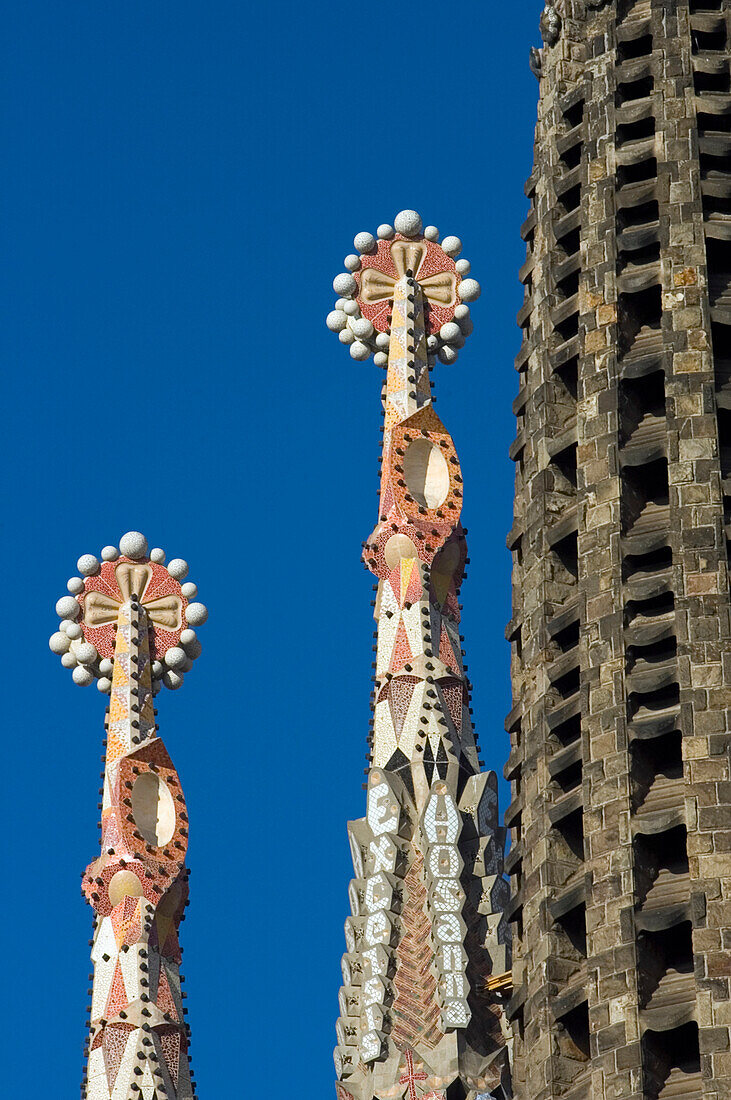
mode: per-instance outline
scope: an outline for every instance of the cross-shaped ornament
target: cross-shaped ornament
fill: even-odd
[[[408,1047],[405,1052],[406,1071],[399,1079],[400,1083],[408,1085],[408,1100],[417,1100],[416,1085],[416,1081],[427,1081],[428,1075],[422,1071],[415,1071],[414,1067],[413,1050]]]

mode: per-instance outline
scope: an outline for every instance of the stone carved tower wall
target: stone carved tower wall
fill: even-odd
[[[531,58],[540,86],[534,170],[526,186],[531,209],[522,230],[527,246],[518,371],[515,518],[508,542],[514,559],[512,641],[514,706],[507,720],[512,748],[505,772],[514,794],[505,820],[512,830],[510,915],[514,930],[514,1087],[518,1100],[707,1099],[731,1096],[731,771],[728,537],[731,517],[731,5],[727,0],[568,0],[547,7],[541,22],[544,44]]]

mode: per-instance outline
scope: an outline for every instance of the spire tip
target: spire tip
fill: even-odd
[[[356,234],[352,243],[357,251],[344,257],[345,270],[334,277],[333,286],[337,299],[326,319],[327,326],[349,350],[352,359],[363,362],[373,356],[376,366],[388,367],[391,314],[395,284],[402,278],[411,279],[418,283],[425,301],[425,322],[429,367],[438,359],[445,364],[454,362],[473,326],[466,303],[475,301],[480,295],[480,284],[469,276],[471,268],[469,260],[459,259],[463,244],[457,236],[445,236],[439,244],[440,234],[436,225],[423,227],[421,216],[413,209],[399,211],[393,222],[380,225],[374,235],[364,230]]]

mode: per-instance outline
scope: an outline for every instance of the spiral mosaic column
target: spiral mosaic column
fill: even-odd
[[[326,322],[357,361],[373,356],[385,371],[382,476],[378,523],[364,546],[364,564],[376,576],[376,665],[365,818],[348,825],[355,873],[351,885],[335,1056],[338,1100],[426,1100],[507,1098],[510,1094],[510,1075],[502,1021],[501,993],[509,987],[509,933],[503,910],[510,892],[503,876],[503,830],[498,824],[496,774],[480,771],[461,644],[459,591],[468,554],[461,519],[463,481],[453,440],[433,409],[429,371],[436,359],[453,364],[472,328],[468,303],[480,293],[456,236],[443,239],[413,211],[404,211],[375,235],[361,232],[333,285],[339,297]]]
[[[100,559],[86,554],[78,560],[79,575],[68,581],[68,594],[56,603],[61,625],[49,642],[78,685],[93,685],[109,697],[105,721],[106,756],[101,795],[101,852],[83,874],[82,890],[96,915],[91,957],[94,965],[87,1060],[81,1100],[193,1100],[195,1089],[188,1058],[189,1033],[181,988],[178,930],[188,898],[188,874],[185,864],[188,836],[188,817],[180,780],[159,734],[153,698],[162,686],[178,689],[201,649],[194,627],[206,622],[206,608],[195,601],[196,585],[184,582],[188,564],[175,558],[166,566],[162,550],[148,551],[146,538],[138,532],[128,532],[117,547],[105,546]]]

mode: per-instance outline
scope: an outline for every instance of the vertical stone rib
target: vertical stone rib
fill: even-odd
[[[588,1012],[591,1041],[591,1096],[597,1100],[609,1095],[642,1097],[638,983],[634,921],[635,883],[631,825],[631,793],[624,624],[624,557],[629,548],[637,551],[637,527],[629,513],[621,475],[620,379],[624,364],[617,326],[618,286],[624,271],[617,252],[616,233],[617,183],[622,178],[616,148],[617,117],[615,59],[611,49],[598,50],[589,63],[586,117],[588,145],[587,192],[583,210],[586,257],[583,310],[584,344],[579,387],[579,476],[583,504],[579,543],[579,570],[583,590],[586,694],[583,720],[585,749],[584,824],[587,867],[586,935]],[[604,24],[607,47],[614,39],[616,29],[611,20]]]
[[[731,863],[728,840],[731,817],[731,788],[729,720],[731,660],[728,554],[729,462],[728,401],[729,321],[726,289],[731,268],[731,250],[726,214],[731,185],[731,160],[728,141],[731,43],[731,7],[726,0],[711,4],[678,5],[678,41],[682,50],[682,80],[675,78],[686,99],[685,127],[678,137],[689,151],[678,165],[678,180],[671,196],[671,246],[665,286],[666,307],[674,321],[674,409],[678,435],[678,453],[671,504],[677,509],[679,576],[678,612],[683,634],[679,640],[684,769],[689,786],[686,795],[690,905],[697,984],[697,1012],[703,1096],[720,1100],[731,1091],[731,1016],[729,1012],[731,927]]]
[[[581,257],[577,242],[578,204],[583,185],[582,148],[576,137],[582,127],[581,65],[573,28],[556,49],[557,80],[545,83],[536,130],[536,164],[527,188],[533,207],[526,226],[530,252],[522,273],[526,286],[526,303],[518,318],[524,329],[524,345],[516,363],[521,374],[519,434],[512,452],[517,461],[514,574],[514,616],[509,632],[513,638],[514,710],[509,720],[514,746],[507,773],[516,794],[505,822],[513,826],[514,845],[508,864],[514,879],[511,909],[517,935],[514,968],[516,993],[510,1012],[516,1016],[515,1076],[517,1094],[545,1100],[574,1088],[586,1068],[581,999],[582,959],[553,909],[557,899],[564,905],[563,916],[572,929],[577,905],[583,904],[582,850],[580,833],[582,757],[580,735],[576,455],[576,391],[578,368],[578,297]]]

